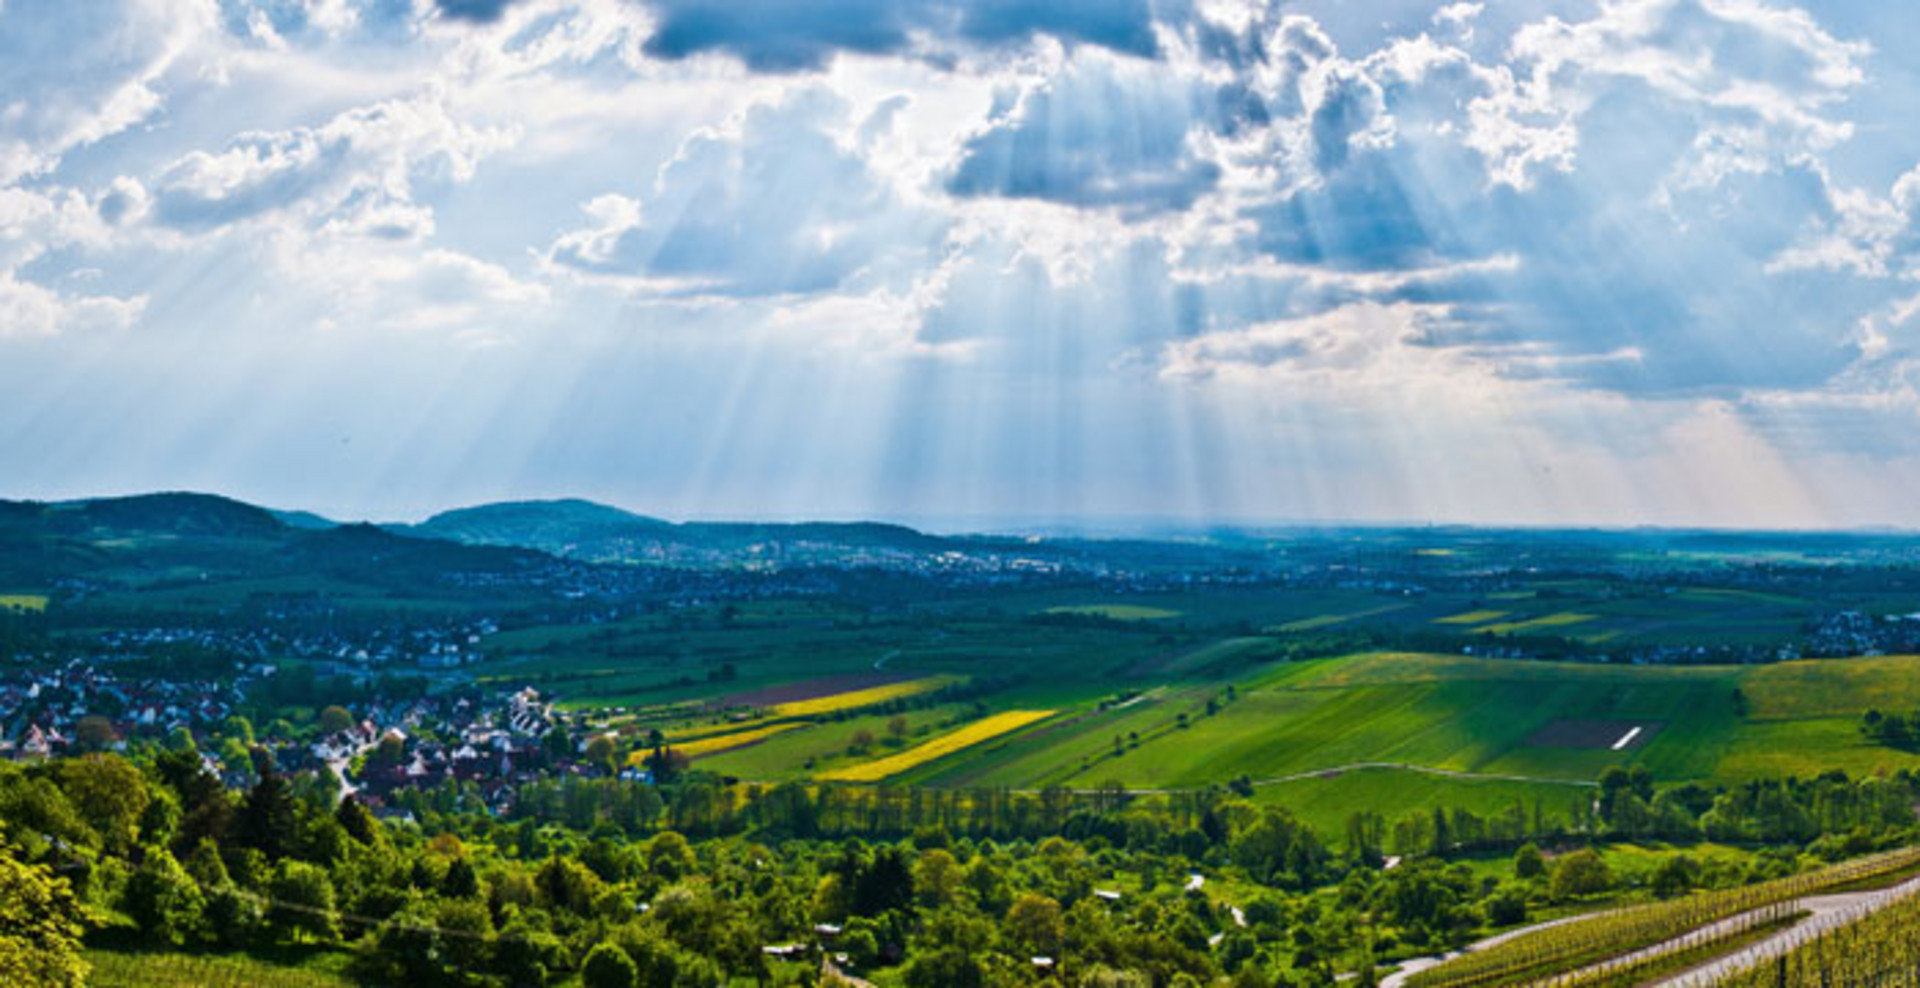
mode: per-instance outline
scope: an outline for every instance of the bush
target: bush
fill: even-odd
[[[600,943],[587,954],[582,970],[585,988],[635,988],[638,980],[638,972],[635,963],[620,947],[610,943]]]
[[[1615,883],[1611,870],[1595,851],[1588,849],[1567,854],[1556,863],[1549,893],[1557,901],[1597,894],[1611,889]]]

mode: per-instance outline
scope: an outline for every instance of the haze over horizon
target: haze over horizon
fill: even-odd
[[[1260,524],[1262,519],[1544,525],[1813,528],[1920,524],[1920,111],[1919,8],[1861,0],[1799,5],[1759,0],[1478,3],[850,0],[738,10],[715,0],[3,0],[0,30],[0,497],[50,499],[185,488],[342,518],[406,519],[491,500],[576,496],[668,518],[1009,519]]]

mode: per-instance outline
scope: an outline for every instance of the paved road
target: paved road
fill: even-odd
[[[1411,975],[1468,953],[1492,948],[1510,940],[1542,930],[1590,918],[1599,913],[1591,913],[1550,920],[1514,929],[1475,942],[1459,950],[1442,955],[1416,958],[1403,962],[1399,969],[1380,980],[1381,988],[1398,988]]]
[[[1914,878],[1886,889],[1809,897],[1798,900],[1797,907],[1812,914],[1795,925],[1748,946],[1731,955],[1656,983],[1673,988],[1689,988],[1708,985],[1735,972],[1773,959],[1820,934],[1856,920],[1920,892],[1920,878]]]
[[[1886,889],[1813,896],[1731,917],[1692,931],[1686,935],[1620,956],[1584,970],[1590,972],[1616,968],[1684,949],[1706,937],[1734,935],[1756,923],[1770,908],[1810,914],[1798,922],[1725,957],[1652,983],[1659,988],[1704,988],[1733,973],[1777,957],[1817,935],[1860,918],[1920,891],[1920,877]],[[1417,958],[1404,963],[1401,968],[1381,981],[1382,988],[1398,988],[1411,975],[1468,952],[1484,950],[1532,932],[1591,917],[1594,913],[1535,924],[1481,940],[1445,956]]]

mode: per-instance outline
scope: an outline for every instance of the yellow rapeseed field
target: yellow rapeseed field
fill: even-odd
[[[993,715],[900,753],[875,760],[822,773],[817,778],[829,781],[872,782],[883,779],[1045,719],[1053,715],[1053,710],[1012,710]]]
[[[48,597],[42,595],[20,594],[0,595],[0,609],[35,612],[44,611],[48,603]]]
[[[1598,615],[1567,612],[1559,612],[1527,620],[1487,625],[1475,630],[1479,632],[1499,634],[1506,634],[1518,631],[1530,631],[1556,628],[1594,620]]]
[[[780,733],[811,725],[803,722],[786,722],[725,734],[707,736],[683,742],[669,741],[667,746],[672,750],[690,758],[694,758],[751,744]],[[632,752],[629,757],[629,763],[641,764],[651,751],[643,747]]]
[[[1498,610],[1476,610],[1441,618],[1435,619],[1434,623],[1454,625],[1465,625],[1480,624],[1497,620],[1506,617],[1511,612]]]
[[[812,716],[873,705],[938,689],[954,681],[953,677],[937,676],[888,684],[809,699],[778,704],[768,708],[767,713],[771,716],[780,718]]]

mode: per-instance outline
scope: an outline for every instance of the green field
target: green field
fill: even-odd
[[[1705,585],[1659,588],[1563,575],[1487,593],[1402,594],[1350,588],[1214,587],[1101,597],[1081,588],[965,592],[897,612],[877,612],[856,600],[770,600],[638,615],[604,623],[547,625],[493,635],[475,673],[484,680],[530,683],[630,734],[656,728],[681,738],[714,728],[716,698],[825,677],[878,672],[901,677],[951,676],[970,685],[967,694],[810,719],[817,722],[700,759],[702,767],[751,782],[815,778],[858,760],[848,750],[863,731],[901,746],[1011,709],[1058,710],[1047,722],[913,769],[894,781],[956,787],[1098,787],[1115,781],[1140,791],[1205,787],[1242,777],[1260,783],[1264,799],[1285,791],[1337,805],[1434,800],[1476,805],[1517,792],[1530,799],[1594,780],[1609,766],[1645,765],[1659,781],[1725,783],[1838,768],[1856,774],[1920,767],[1920,757],[1867,743],[1856,726],[1865,710],[1920,711],[1920,656],[1713,666],[1608,664],[1481,657],[1476,651],[1534,652],[1539,640],[1559,636],[1615,647],[1680,644],[1754,646],[1798,631],[1827,604],[1785,592]],[[1420,636],[1421,652],[1378,651],[1314,658],[1299,645],[1371,632]],[[1551,741],[1568,724],[1641,729],[1631,744]],[[1862,584],[1853,603],[1870,612],[1901,613],[1912,605]],[[1350,769],[1371,763],[1464,773],[1451,777]],[[910,737],[891,740],[886,729],[894,711],[905,713]],[[1463,543],[1454,556],[1416,558],[1451,566],[1478,550]]]
[[[1178,617],[1181,612],[1164,608],[1135,605],[1113,604],[1088,604],[1084,605],[1064,605],[1047,608],[1044,613],[1092,616],[1102,617],[1119,621],[1135,621],[1154,620]]]
[[[337,972],[347,959],[345,954],[321,954],[302,966],[279,964],[241,954],[218,954],[90,949],[84,955],[92,970],[87,983],[95,988],[348,988],[358,982]]]
[[[1001,742],[957,754],[910,774],[908,781],[944,786],[1095,787],[1115,782],[1137,790],[1198,788],[1244,776],[1260,787],[1262,798],[1290,803],[1353,808],[1381,800],[1474,806],[1547,798],[1560,810],[1572,784],[1591,783],[1608,766],[1646,765],[1661,782],[1727,782],[1840,768],[1857,775],[1920,766],[1920,757],[1866,743],[1857,729],[1858,717],[1871,705],[1901,711],[1920,706],[1920,658],[1875,658],[1742,667],[1631,667],[1408,653],[1374,653],[1300,662],[1261,661],[1261,638],[1242,636],[1183,651],[1143,672],[1141,689],[1116,696],[1101,679],[1009,687],[983,701],[987,710],[1040,707],[1062,711],[1050,722]],[[849,763],[845,748],[860,730],[883,736],[886,717],[875,715],[810,726],[702,760],[717,771],[759,781],[805,778]],[[1618,751],[1608,743],[1620,729],[1585,747],[1553,746],[1535,735],[1564,722],[1640,726],[1644,738]],[[963,714],[955,705],[908,713],[914,738]],[[1224,664],[1240,670],[1231,678],[1192,675]],[[1392,765],[1459,773],[1446,776],[1394,770]]]

